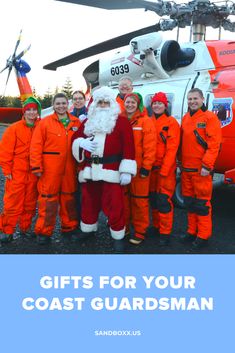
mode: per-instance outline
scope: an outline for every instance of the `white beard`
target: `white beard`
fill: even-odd
[[[101,133],[110,134],[113,130],[116,124],[116,121],[118,117],[118,113],[119,113],[116,108],[116,107],[111,108],[113,107],[104,108],[93,106],[91,105],[88,112],[87,121],[85,124],[84,133],[88,136],[94,135],[96,133]]]

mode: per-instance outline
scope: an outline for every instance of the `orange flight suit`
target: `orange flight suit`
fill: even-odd
[[[168,235],[171,233],[173,224],[173,204],[171,199],[175,190],[176,180],[176,155],[178,150],[180,139],[180,127],[177,121],[174,117],[163,114],[157,118],[153,116],[153,121],[156,129],[157,135],[156,160],[152,169],[150,181],[150,203],[152,207],[152,218],[154,227],[158,229],[160,234],[164,235]]]
[[[4,175],[12,175],[12,180],[6,179],[5,188],[5,192],[3,200],[4,204],[3,211],[0,217],[0,230],[6,234],[13,234],[17,223],[19,223],[20,231],[25,232],[29,230],[31,225],[32,219],[35,214],[38,193],[37,192],[37,177],[31,173],[30,168],[29,160],[30,144],[34,129],[34,127],[27,126],[24,117],[20,120],[7,128],[2,137],[0,144],[0,163]]]
[[[189,112],[183,117],[181,131],[182,129],[181,163],[182,161],[182,192],[185,204],[188,211],[188,233],[203,239],[207,239],[211,236],[212,230],[211,207],[212,185],[212,175],[202,176],[200,174],[202,167],[212,172],[217,157],[220,149],[221,141],[221,128],[219,120],[215,114],[209,111],[200,109],[191,116]]]
[[[149,225],[149,194],[150,172],[154,163],[156,154],[156,133],[152,119],[137,110],[130,120],[129,120],[133,130],[135,149],[135,159],[137,163],[137,175],[132,178],[131,184],[125,187],[125,205],[126,229],[129,230],[129,224],[132,223],[135,230],[135,235],[137,238],[144,239],[146,231]],[[140,172],[146,175],[144,178],[140,176]]]
[[[119,93],[116,98],[116,100],[120,107],[120,111],[123,112],[125,111],[124,98],[124,96],[122,99],[122,97]]]
[[[66,127],[60,122],[56,113],[55,113],[41,120],[41,121],[35,130],[32,141],[30,151],[30,162],[32,171],[35,173],[41,172],[42,176],[39,178],[38,187],[39,194],[38,203],[38,218],[35,227],[35,233],[39,235],[51,236],[56,222],[57,211],[59,205],[59,213],[61,221],[62,232],[67,232],[71,231],[77,227],[78,223],[75,198],[75,193],[77,189],[77,179],[76,162],[72,155],[71,143],[71,139],[75,131],[77,131],[81,123],[77,118],[68,113],[70,121],[68,126]]]

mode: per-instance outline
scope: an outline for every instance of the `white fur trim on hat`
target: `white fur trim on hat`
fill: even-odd
[[[116,99],[116,95],[114,91],[110,88],[106,86],[104,86],[95,90],[93,94],[93,100],[95,101],[99,101],[97,100],[103,99],[109,101],[115,101]]]

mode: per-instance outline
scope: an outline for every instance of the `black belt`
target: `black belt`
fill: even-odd
[[[182,171],[187,172],[198,172],[198,169],[196,168],[188,168],[182,167]]]
[[[187,172],[199,172],[199,170],[195,168],[186,168],[182,167],[182,171]],[[214,173],[212,169],[210,172],[210,175],[212,175],[212,177]],[[207,169],[206,167],[205,169]]]
[[[99,164],[104,164],[109,163],[120,162],[122,160],[122,156],[120,155],[114,155],[102,157],[99,157],[98,155],[94,155],[90,157],[91,158],[85,157],[85,161],[90,163]]]

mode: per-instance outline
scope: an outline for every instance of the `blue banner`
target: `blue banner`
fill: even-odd
[[[233,336],[235,311],[234,298],[235,289],[234,268],[235,257],[230,255],[26,255],[1,255],[0,260],[1,271],[0,314],[1,337],[0,342],[1,351],[5,353],[22,352],[26,353],[73,352],[131,352],[191,352],[231,352],[234,348]]]

